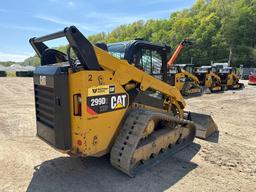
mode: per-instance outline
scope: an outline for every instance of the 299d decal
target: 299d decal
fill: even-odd
[[[104,95],[87,97],[87,112],[92,115],[113,111],[126,108],[127,107],[129,103],[128,99],[128,95],[125,93],[121,93],[123,94],[118,94]]]

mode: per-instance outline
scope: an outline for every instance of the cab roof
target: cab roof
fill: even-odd
[[[174,66],[186,67],[187,66],[194,66],[194,64],[174,64]]]
[[[209,69],[213,67],[211,66],[201,66],[200,68],[205,69]]]
[[[169,52],[170,51],[170,47],[164,44],[153,43],[145,40],[139,39],[133,39],[135,40],[125,41],[120,42],[108,43],[107,46],[110,47],[116,45],[124,45],[126,49],[131,46],[136,44],[140,44],[153,46],[157,48],[169,48]]]

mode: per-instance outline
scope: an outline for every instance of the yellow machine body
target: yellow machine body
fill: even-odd
[[[169,100],[180,110],[179,113],[183,117],[183,111],[177,101],[179,101],[185,107],[185,102],[177,89],[161,81],[156,79],[144,72],[129,64],[124,60],[122,61],[110,55],[106,52],[96,47],[93,47],[100,63],[102,62],[102,67],[108,69],[108,65],[114,73],[114,75],[109,71],[82,71],[74,73],[70,72],[69,84],[70,90],[70,109],[72,137],[72,147],[71,154],[79,154],[83,156],[101,156],[107,154],[109,152],[117,134],[119,125],[129,105],[128,95],[125,89],[121,86],[132,80],[141,82],[140,88],[142,89],[154,88],[176,98],[175,100]],[[74,99],[76,94],[81,94],[81,101],[84,102],[88,101],[87,97],[91,97],[98,99],[102,96],[110,95],[111,97],[109,87],[114,87],[115,94],[127,96],[125,100],[120,99],[121,103],[115,103],[116,105],[121,104],[116,109],[110,112],[98,114],[91,112],[87,105],[82,105],[82,116],[75,116],[75,104]],[[115,71],[115,65],[118,70]],[[169,110],[167,106],[165,111]]]
[[[182,73],[186,76],[191,79],[197,84],[199,84],[199,82],[198,78],[194,75],[183,69],[181,69]]]
[[[215,73],[211,71],[209,71],[209,72],[205,74],[205,76],[203,80],[204,81],[200,83],[204,86],[205,91],[204,89],[205,94],[206,93],[211,93],[212,91],[216,92],[214,91],[220,91],[222,90],[221,81],[220,77]]]
[[[185,76],[185,77],[191,81],[190,83],[192,84],[192,86],[190,85],[190,89],[189,87],[186,91],[188,95],[196,94],[200,94],[201,96],[202,92],[202,89],[200,85],[200,83],[197,77],[191,73],[183,69],[181,69],[181,71]]]
[[[80,154],[84,156],[101,156],[109,152],[114,139],[118,130],[118,127],[126,111],[129,104],[128,94],[126,92],[113,78],[112,74],[107,71],[81,71],[81,72],[70,74],[69,82],[70,92],[70,107],[72,143],[72,147],[71,154]],[[77,93],[81,94],[82,103],[87,101],[96,103],[94,105],[98,102],[103,102],[100,96],[105,96],[110,94],[111,87],[114,88],[114,92],[119,95],[119,103],[117,103],[117,97],[114,96],[115,103],[113,103],[114,107],[113,111],[106,113],[97,114],[92,111],[87,105],[82,105],[82,115],[78,116],[74,115],[76,102],[75,102],[75,96]],[[89,97],[93,98],[90,100],[86,99]]]
[[[237,76],[234,72],[230,72],[228,75],[227,81],[227,85],[228,89],[239,89],[244,87],[244,84],[240,83],[239,84],[239,79],[238,74]]]

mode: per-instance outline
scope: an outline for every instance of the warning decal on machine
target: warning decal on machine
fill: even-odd
[[[96,86],[88,88],[88,96],[93,96],[104,95],[111,94],[115,93],[115,85],[98,85],[100,86]]]
[[[125,93],[121,93],[123,94],[113,94],[107,95],[93,96],[87,97],[87,112],[92,115],[113,111],[126,108],[127,107],[129,103],[128,100],[128,95]]]

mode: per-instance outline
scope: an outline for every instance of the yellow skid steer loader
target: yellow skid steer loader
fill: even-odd
[[[197,96],[201,96],[203,92],[203,90],[201,86],[200,87],[200,82],[198,78],[194,75],[194,65],[192,64],[174,64],[170,69],[169,73],[170,75],[169,79],[171,79],[171,85],[175,85],[180,91],[182,95],[188,97]]]
[[[212,93],[217,92],[224,91],[224,87],[221,82],[221,79],[217,74],[216,68],[215,68],[211,66],[201,66],[200,69],[199,67],[195,73],[200,82],[200,84],[203,88],[203,92],[206,93]]]
[[[137,49],[141,49],[141,58],[151,62],[150,69],[144,69],[144,64],[137,66],[124,59],[117,58],[110,54],[114,49],[103,44],[98,47],[89,42],[76,27],[70,26],[59,32],[41,37],[30,39],[30,43],[41,60],[41,65],[36,68],[34,74],[34,85],[37,131],[37,136],[58,150],[71,155],[86,157],[90,156],[97,157],[110,153],[110,161],[113,166],[130,176],[134,176],[139,171],[155,164],[161,160],[184,148],[192,142],[196,134],[198,123],[205,122],[201,119],[213,121],[210,116],[200,116],[197,122],[185,118],[194,115],[184,112],[185,101],[177,88],[168,84],[166,79],[167,73],[166,51],[167,47],[163,45],[149,45],[142,42],[137,44],[129,43],[121,45],[122,49],[116,49],[119,55],[128,55],[132,59]],[[44,42],[66,36],[69,44],[67,54],[48,47]],[[204,126],[210,124],[200,124],[206,133],[210,128]],[[72,57],[71,50],[74,50],[75,57]],[[213,132],[218,128],[215,126]]]

